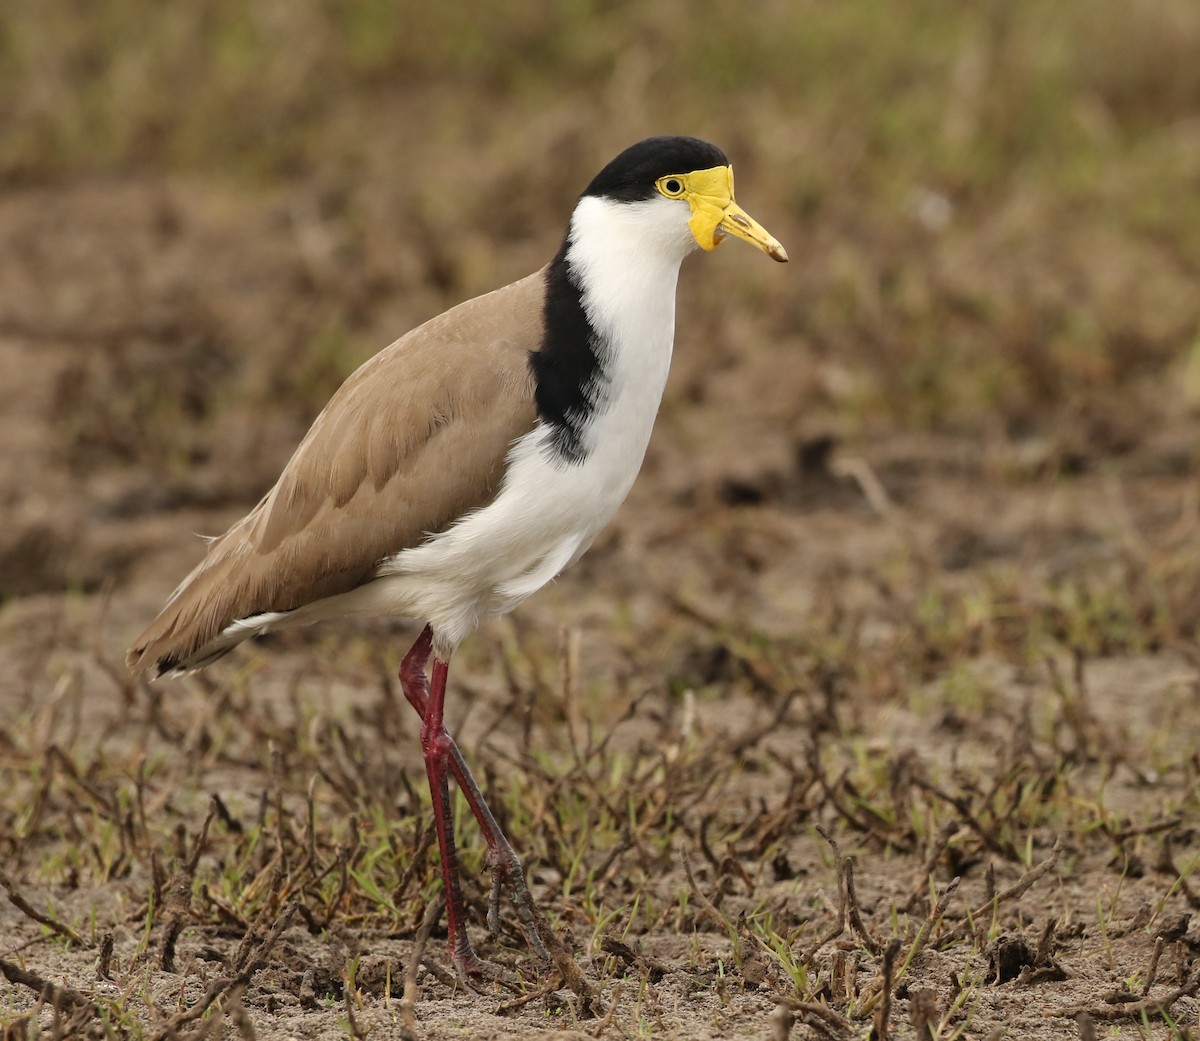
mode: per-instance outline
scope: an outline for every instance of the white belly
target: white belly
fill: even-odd
[[[485,617],[506,613],[555,577],[585,551],[626,498],[644,457],[666,375],[665,364],[660,375],[643,372],[639,388],[621,388],[606,411],[596,415],[584,431],[590,450],[583,464],[569,464],[550,449],[550,429],[541,425],[513,445],[502,490],[491,504],[470,514],[420,546],[402,552],[382,565],[371,592],[386,599],[390,611],[431,622],[441,651],[448,653]]]

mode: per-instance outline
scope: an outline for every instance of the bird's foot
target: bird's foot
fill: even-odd
[[[487,917],[489,929],[495,936],[500,926],[500,894],[506,887],[518,915],[522,931],[529,946],[542,962],[550,964],[562,984],[579,996],[582,1013],[588,1017],[604,1014],[604,1006],[562,940],[555,935],[546,917],[534,902],[525,882],[519,860],[512,851],[494,847],[488,857],[492,872],[492,884]],[[476,959],[472,952],[473,963],[469,966],[456,957],[455,962],[461,972],[474,971],[477,978],[493,979],[508,987],[515,978],[512,973]]]
[[[452,962],[459,980],[476,991],[482,991],[486,984],[497,984],[510,991],[518,993],[525,989],[525,985],[517,975],[509,969],[479,957],[467,941],[458,943],[452,953]]]
[[[494,849],[487,854],[492,868],[492,884],[487,913],[488,930],[494,935],[498,935],[500,924],[500,902],[502,889],[507,888],[527,943],[539,959],[544,962],[551,962],[552,958],[540,934],[535,906],[526,884],[520,861],[513,852]],[[545,925],[545,919],[542,915],[541,922]]]

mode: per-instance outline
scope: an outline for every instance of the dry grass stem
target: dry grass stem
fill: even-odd
[[[788,1041],[796,1017],[793,1011],[786,1003],[781,1003],[776,1006],[770,1017],[772,1041]]]
[[[854,1023],[822,1002],[803,1001],[784,996],[776,996],[775,1000],[791,1009],[797,1018],[806,1025],[811,1027],[824,1037],[841,1038],[848,1038],[855,1035]]]
[[[934,1031],[939,1017],[936,992],[929,988],[915,988],[910,991],[909,1017],[917,1037],[917,1041],[934,1041]]]
[[[739,932],[722,912],[716,907],[699,886],[692,871],[690,859],[685,848],[680,847],[679,855],[691,893],[705,915],[717,929],[728,936],[733,948],[733,956],[736,963],[740,963],[744,958],[744,946]]]
[[[43,926],[73,945],[83,946],[83,941],[76,932],[67,925],[37,910],[23,897],[6,873],[0,872],[0,884],[6,891],[9,902],[27,917]]]
[[[985,920],[1001,905],[1019,898],[1056,865],[1062,849],[1061,840],[1057,840],[1049,856],[1022,874],[1016,882],[998,893],[991,899],[981,904],[955,928],[942,935],[938,942],[939,948],[944,948],[970,934],[975,923]]]
[[[416,1022],[416,1008],[419,997],[418,977],[432,929],[444,912],[445,902],[443,897],[439,897],[425,907],[420,926],[416,934],[405,972],[402,996],[399,1005],[401,1025],[400,1030],[403,1041],[415,1041],[418,1037]]]
[[[1186,982],[1161,998],[1100,1006],[1072,1006],[1047,1013],[1051,1018],[1077,1018],[1085,1015],[1095,1021],[1114,1022],[1128,1019],[1137,1020],[1154,1019],[1169,1011],[1174,1004],[1183,998],[1195,996],[1200,990],[1200,970],[1196,970]]]
[[[928,943],[934,930],[943,917],[951,895],[957,890],[960,880],[956,877],[943,889],[900,962],[902,973]],[[862,1008],[864,1012],[876,1007],[876,1003],[881,1000],[890,1000],[889,995],[892,977],[892,964],[885,958],[884,965],[879,974],[862,989]],[[897,938],[889,944],[889,951],[893,945],[899,950],[900,942]],[[894,952],[891,960],[895,962]]]
[[[901,946],[900,939],[892,939],[884,951],[876,992],[878,1000],[873,1003],[874,1011],[872,1028],[869,1035],[870,1041],[887,1041],[889,1036],[893,979],[895,965]]]

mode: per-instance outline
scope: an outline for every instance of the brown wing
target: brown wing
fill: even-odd
[[[350,590],[372,578],[378,561],[421,542],[427,533],[442,530],[469,509],[487,504],[497,492],[509,446],[537,422],[528,352],[541,346],[544,271],[454,308],[401,338],[358,369],[336,393],[314,423],[274,487],[247,516],[210,544],[206,557],[186,579],[128,653],[127,664],[137,673],[158,664],[160,672],[191,659],[233,621],[266,612],[285,611]]]

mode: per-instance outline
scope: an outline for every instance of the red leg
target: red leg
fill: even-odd
[[[483,970],[471,946],[466,928],[465,910],[459,877],[458,862],[453,833],[453,817],[448,785],[447,770],[453,744],[443,725],[443,711],[447,665],[435,660],[420,733],[432,799],[436,830],[441,857],[447,908],[449,943],[454,964],[466,974],[478,974]]]
[[[426,671],[432,643],[432,628],[426,625],[413,645],[401,661],[399,676],[405,697],[421,717],[424,718],[428,693],[428,683]]]
[[[479,963],[470,945],[465,926],[465,917],[453,838],[453,823],[445,768],[451,769],[471,808],[489,847],[488,860],[492,870],[492,888],[488,912],[488,926],[494,934],[499,929],[499,904],[501,888],[508,887],[529,944],[542,959],[550,959],[537,931],[532,910],[532,898],[525,883],[521,862],[494,817],[457,746],[442,724],[448,664],[434,658],[431,686],[424,674],[432,646],[432,629],[427,625],[401,663],[400,680],[407,700],[422,717],[421,736],[433,802],[446,891],[451,951],[456,964],[466,972],[480,972]]]

